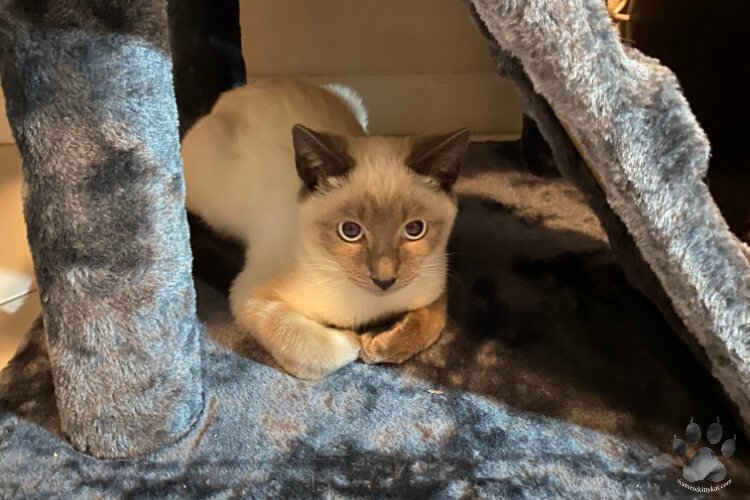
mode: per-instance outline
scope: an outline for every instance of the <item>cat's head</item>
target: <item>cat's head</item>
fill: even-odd
[[[347,137],[316,131],[298,125],[292,130],[297,172],[303,182],[299,211],[302,243],[313,258],[310,265],[321,269],[342,270],[351,281],[377,295],[401,289],[419,277],[445,273],[445,248],[457,213],[457,200],[453,191],[469,140],[469,133],[466,129],[448,134],[414,138],[378,137]]]

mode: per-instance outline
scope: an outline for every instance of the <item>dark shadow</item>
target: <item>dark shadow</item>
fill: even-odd
[[[218,290],[227,294],[233,280],[241,270],[244,263],[244,248],[242,244],[231,239],[219,236],[204,222],[197,216],[188,212],[188,220],[191,236],[191,246],[193,254],[193,274]]]
[[[0,407],[11,412],[40,426],[64,440],[57,408],[53,380],[41,316],[33,324],[27,336],[26,342],[20,346],[16,354],[2,371],[0,378]]]
[[[450,314],[455,332],[444,339],[445,344],[415,360],[411,372],[451,388],[461,388],[496,399],[517,408],[554,417],[610,433],[655,444],[666,450],[671,442],[671,434],[663,434],[666,429],[682,430],[692,416],[708,425],[718,415],[730,422],[732,412],[717,383],[700,365],[648,300],[632,288],[604,245],[582,233],[547,229],[542,219],[531,219],[514,214],[513,208],[479,197],[464,197],[450,250],[454,256],[449,291]],[[492,232],[479,230],[484,224],[492,227]]]
[[[175,93],[180,117],[180,136],[182,137],[197,119],[209,112],[219,95],[223,92],[245,83],[246,74],[242,51],[239,18],[239,2],[235,0],[208,1],[204,0],[168,0],[170,43],[174,68]]]

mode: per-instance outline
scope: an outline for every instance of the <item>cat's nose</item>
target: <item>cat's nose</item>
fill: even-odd
[[[388,279],[383,280],[373,277],[372,276],[372,281],[382,290],[386,290],[392,286],[395,283],[396,279],[395,277]]]

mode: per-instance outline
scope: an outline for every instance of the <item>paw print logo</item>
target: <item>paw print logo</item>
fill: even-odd
[[[722,482],[726,477],[726,467],[721,462],[713,450],[709,447],[700,447],[692,456],[683,468],[683,477],[688,482],[693,482],[705,480],[716,482]],[[702,430],[692,419],[684,432],[687,443],[675,435],[673,442],[673,451],[677,456],[684,457],[688,451],[688,443],[695,444],[701,440]],[[723,430],[718,417],[717,420],[708,427],[706,438],[709,444],[716,445],[722,440]],[[736,435],[732,438],[724,441],[720,449],[722,455],[727,458],[732,457],[736,450]]]

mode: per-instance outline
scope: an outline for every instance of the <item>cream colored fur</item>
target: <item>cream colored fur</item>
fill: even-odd
[[[230,91],[221,96],[211,113],[196,123],[184,139],[182,149],[187,190],[187,207],[218,231],[243,241],[248,245],[245,268],[237,278],[230,292],[231,309],[238,325],[247,331],[289,372],[301,378],[317,379],[357,359],[360,345],[353,328],[389,314],[423,307],[438,299],[445,287],[445,267],[444,244],[424,260],[425,273],[387,294],[377,294],[354,283],[316,241],[312,231],[314,211],[298,200],[303,185],[296,172],[291,134],[293,125],[299,123],[311,128],[339,134],[351,138],[364,135],[367,113],[355,93],[339,86],[322,87],[290,81],[256,83]],[[435,193],[427,181],[415,182],[415,175],[404,166],[385,176],[377,168],[388,155],[404,155],[396,163],[402,164],[411,143],[406,139],[384,139],[362,143],[350,138],[353,148],[360,147],[357,166],[350,176],[347,192],[380,186],[369,190],[385,194],[412,185],[410,197]],[[341,194],[334,188],[327,196],[332,203]],[[444,210],[455,215],[455,208],[446,201]]]

